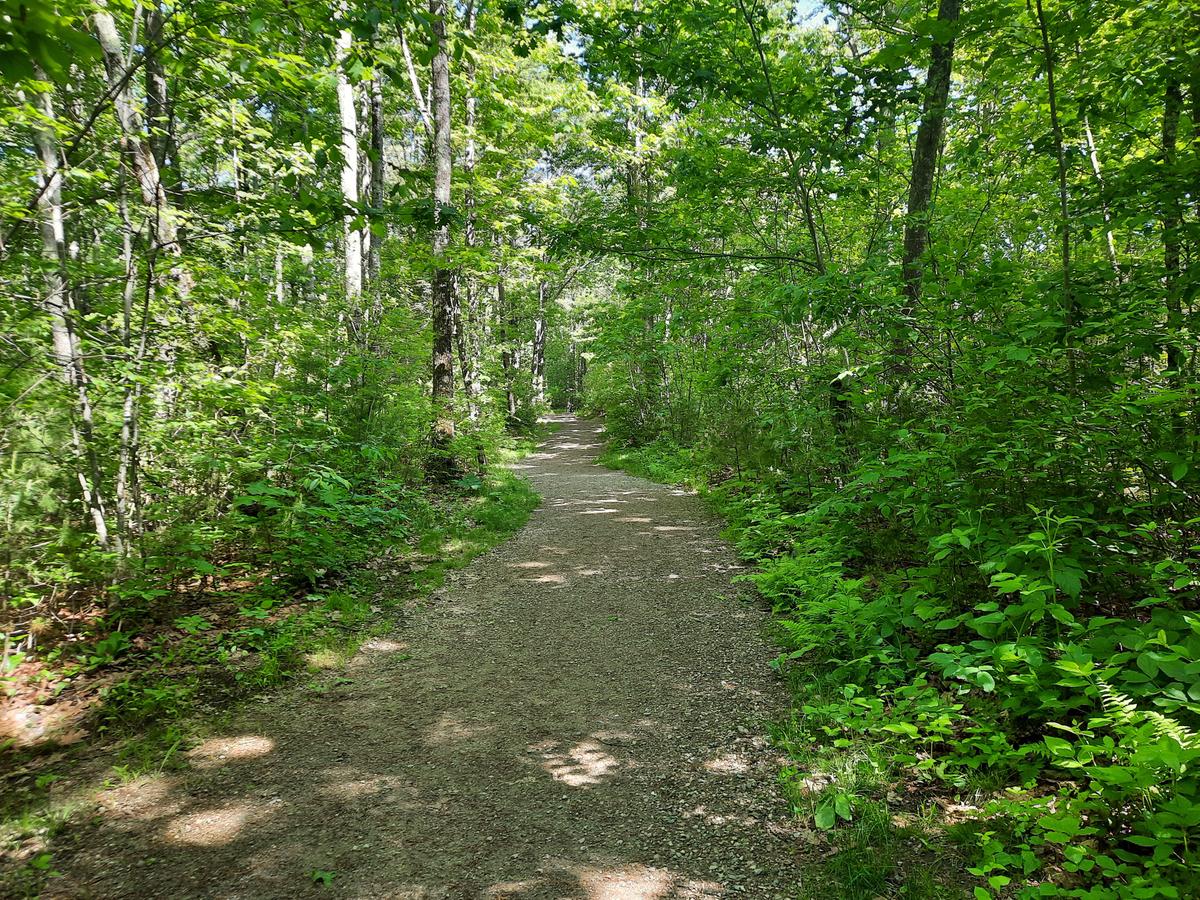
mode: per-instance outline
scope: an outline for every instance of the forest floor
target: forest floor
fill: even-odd
[[[537,452],[515,465],[544,498],[523,532],[456,573],[396,635],[370,640],[347,666],[248,706],[186,754],[186,768],[108,787],[93,812],[58,837],[45,898],[174,897],[243,898],[299,897],[484,898],[619,900],[746,897],[762,900],[796,897],[806,870],[797,854],[806,842],[776,784],[781,760],[764,738],[764,723],[787,713],[787,690],[767,665],[774,652],[763,632],[770,617],[730,582],[739,567],[712,514],[693,495],[598,466],[601,426],[568,418]]]

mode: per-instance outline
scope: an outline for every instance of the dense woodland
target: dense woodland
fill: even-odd
[[[887,864],[861,825],[917,809],[961,860],[964,896],[1195,897],[1200,890],[1200,356],[1200,10],[1187,0],[867,0],[823,6],[751,0],[596,0],[495,3],[66,0],[4,4],[0,149],[0,358],[5,678],[10,688],[90,671],[171,642],[225,627],[223,608],[261,622],[205,645],[219,664],[233,647],[277,639],[280,608],[400,542],[504,498],[499,454],[551,407],[605,415],[612,464],[701,488],[724,515],[760,593],[773,604],[798,710],[774,735],[796,762],[781,778],[799,815],[840,836],[829,871],[847,897],[885,895],[871,868]]]

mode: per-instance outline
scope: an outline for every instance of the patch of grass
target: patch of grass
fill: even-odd
[[[697,490],[702,489],[706,482],[694,450],[663,442],[657,442],[643,447],[629,448],[607,447],[599,457],[599,462],[603,465],[628,472],[636,476],[661,483],[680,485],[685,485]]]
[[[833,838],[835,850],[820,866],[819,874],[805,882],[804,900],[822,900],[831,896],[844,900],[872,900],[882,897],[916,900],[947,900],[969,896],[966,888],[952,883],[951,879],[956,867],[944,865],[944,857],[935,852],[938,832],[928,830],[926,823],[898,824],[887,803],[880,800],[865,800],[858,804],[853,820],[837,830]]]

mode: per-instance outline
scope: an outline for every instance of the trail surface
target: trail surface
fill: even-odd
[[[763,721],[781,710],[784,692],[768,670],[769,648],[761,633],[765,615],[730,586],[737,563],[699,500],[687,493],[599,467],[599,425],[567,419],[538,452],[519,464],[544,499],[522,533],[465,568],[391,640],[374,640],[319,693],[300,685],[243,714],[222,733],[189,752],[186,772],[135,781],[106,792],[99,816],[71,834],[48,897],[363,898],[479,898],[621,900],[796,897],[800,872],[786,809],[775,783],[779,764],[761,738]],[[313,882],[312,872],[332,874],[329,885]]]

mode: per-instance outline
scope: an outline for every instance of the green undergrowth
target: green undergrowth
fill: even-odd
[[[112,765],[108,779],[126,780],[184,767],[184,752],[199,736],[219,726],[243,700],[266,693],[294,679],[336,670],[351,659],[365,640],[402,629],[407,612],[441,586],[448,574],[514,534],[526,521],[539,499],[528,483],[499,466],[486,476],[466,475],[446,489],[411,496],[404,511],[404,529],[356,536],[363,544],[351,552],[358,564],[296,593],[269,579],[258,587],[231,589],[225,601],[209,594],[195,611],[175,616],[166,628],[126,612],[128,632],[134,637],[89,650],[91,662],[74,663],[78,675],[109,674],[90,722],[93,739],[71,746],[7,754],[11,769],[0,814],[0,876],[30,896],[53,871],[53,858],[45,849],[88,792],[73,791],[71,801],[56,786],[62,772],[75,771],[99,738]],[[533,446],[534,435],[495,455],[500,462],[521,455]]]
[[[715,466],[701,452],[660,441],[640,448],[609,448],[604,462],[642,476],[697,487],[728,521],[727,536],[755,569],[746,577],[772,607],[781,651],[774,664],[794,689],[794,713],[773,734],[793,762],[780,776],[795,811],[837,848],[820,866],[841,897],[973,897],[1182,898],[1200,896],[1200,789],[1195,772],[1200,758],[1200,618],[1187,601],[1193,583],[1185,567],[1157,549],[1181,543],[1195,523],[1151,522],[1141,529],[1039,508],[1001,520],[930,507],[912,466],[930,467],[938,458],[897,446],[885,460],[862,460],[836,485],[819,490],[769,471],[746,475]]]

